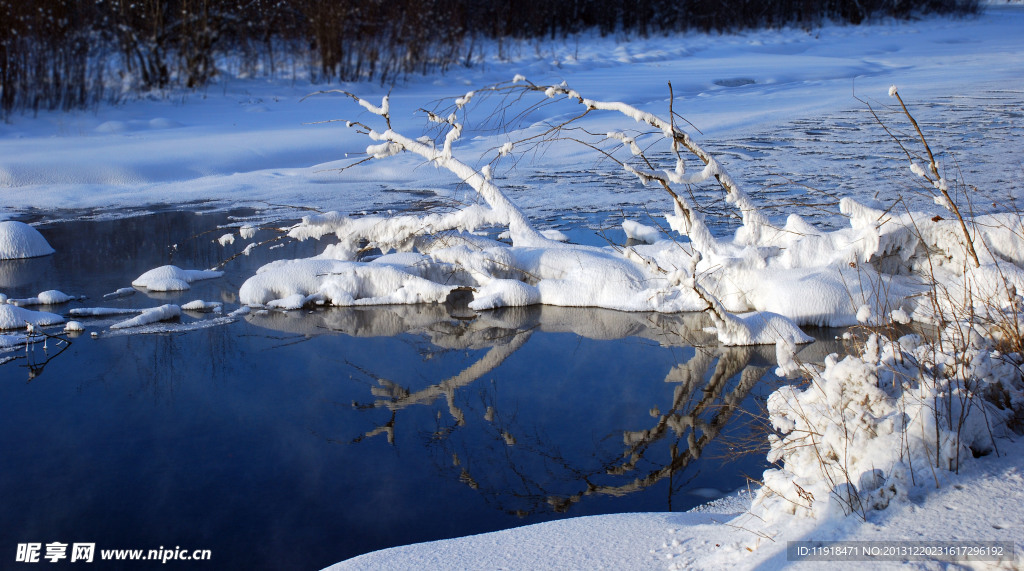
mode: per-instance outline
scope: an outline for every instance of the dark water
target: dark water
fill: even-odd
[[[104,549],[210,549],[209,568],[315,569],[374,549],[501,529],[559,518],[604,513],[684,510],[741,486],[764,469],[764,455],[737,453],[758,430],[750,425],[773,386],[773,348],[716,348],[699,315],[656,315],[539,307],[475,314],[454,299],[446,305],[255,313],[238,320],[187,314],[158,333],[115,335],[107,329],[115,319],[82,319],[89,332],[57,355],[57,344],[0,354],[0,469],[0,568],[14,567],[17,543],[88,542]],[[195,283],[189,292],[105,300],[101,297],[165,262],[188,268],[208,268],[243,248],[242,240],[225,249],[212,241],[227,230],[207,231],[234,221],[223,214],[163,213],[123,220],[45,225],[40,228],[58,253],[47,258],[0,263],[0,291],[18,299],[50,288],[90,298],[49,310],[66,313],[73,307],[118,306],[148,307],[197,299],[225,302],[225,314],[238,307],[234,297],[243,280],[270,257],[312,256],[323,244],[291,244],[231,261],[225,278]],[[171,561],[164,568],[194,568],[196,564]],[[256,240],[274,237],[273,230],[262,230]]]

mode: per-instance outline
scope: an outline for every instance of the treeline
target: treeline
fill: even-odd
[[[977,0],[721,0],[714,2],[682,0],[373,0],[0,0],[0,116],[16,110],[71,109],[142,92],[177,86],[202,87],[220,72],[218,66],[230,61],[235,73],[251,75],[308,74],[314,82],[368,79],[389,83],[409,73],[423,73],[472,62],[477,44],[482,39],[559,37],[594,28],[602,33],[623,32],[644,35],[684,30],[721,31],[764,26],[816,25],[826,20],[855,23],[878,16],[905,17],[920,13],[965,14],[978,10]]]

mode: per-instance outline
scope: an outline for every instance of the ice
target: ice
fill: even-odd
[[[54,250],[38,230],[24,223],[16,221],[1,221],[0,226],[0,260],[38,257],[53,254]]]
[[[142,311],[141,309],[123,308],[92,307],[94,308],[73,308],[68,312],[72,316],[78,316],[82,317],[87,316],[103,316],[118,315],[138,313]]]

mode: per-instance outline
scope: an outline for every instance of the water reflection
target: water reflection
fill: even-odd
[[[365,399],[354,400],[350,406],[360,412],[384,411],[370,428],[348,437],[330,437],[332,441],[357,445],[378,437],[395,446],[397,429],[416,430],[442,473],[479,493],[496,509],[521,517],[544,512],[565,513],[589,496],[622,497],[667,481],[667,509],[673,509],[675,496],[694,487],[688,470],[739,416],[739,411],[758,407],[750,398],[755,387],[775,369],[774,347],[719,347],[704,314],[651,314],[541,306],[503,309],[474,315],[456,300],[444,305],[337,308],[308,312],[260,312],[246,317],[252,325],[310,338],[317,335],[339,334],[356,338],[409,336],[430,341],[417,349],[424,360],[444,351],[474,351],[455,372],[433,380],[390,378],[349,362],[372,382]],[[643,395],[650,401],[630,412],[579,418],[576,405],[609,379],[578,377],[557,380],[559,370],[573,366],[572,339],[615,343],[598,349],[597,361],[614,361],[625,340],[675,351],[678,362],[660,376],[664,389]],[[539,363],[520,355],[519,364],[501,368],[539,334],[545,346],[561,335],[556,356]],[[421,407],[434,412],[431,425],[402,417]],[[616,390],[610,390],[597,402],[582,407],[615,409]],[[613,379],[626,391],[650,371],[636,369],[636,377]]]

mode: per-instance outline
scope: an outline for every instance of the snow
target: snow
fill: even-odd
[[[133,286],[147,289],[151,291],[181,291],[190,289],[190,283],[194,281],[217,278],[223,275],[223,271],[211,270],[185,270],[173,265],[166,265],[145,272],[132,282]]]
[[[596,35],[543,44],[539,49],[532,43],[504,47],[511,61],[498,60],[494,45],[481,66],[454,69],[442,79],[413,77],[393,90],[388,101],[394,129],[404,132],[422,124],[415,110],[440,97],[457,96],[475,87],[516,78],[554,85],[564,80],[581,94],[637,104],[643,110],[664,114],[669,79],[677,98],[676,111],[699,127],[705,140],[729,141],[746,134],[775,134],[792,119],[864,108],[851,95],[883,100],[894,82],[909,105],[952,97],[984,103],[990,92],[1022,75],[1018,36],[1020,9],[998,7],[977,18],[962,21],[930,19],[914,23],[883,23],[865,27],[831,26],[809,33],[802,30],[752,31],[740,35],[690,34],[667,41],[664,37],[634,38],[628,43]],[[310,205],[322,210],[373,211],[386,206],[394,198],[378,184],[384,180],[447,195],[450,187],[444,176],[407,158],[391,166],[375,166],[338,176],[344,153],[360,154],[368,143],[339,124],[307,124],[340,117],[340,98],[321,96],[300,100],[321,86],[224,78],[218,88],[165,100],[140,99],[86,113],[40,113],[38,119],[14,114],[0,137],[0,217],[11,218],[34,207],[41,210],[138,207],[159,201],[176,204],[207,201]],[[532,185],[519,203],[531,210],[557,213],[580,197],[551,185]],[[596,186],[587,190],[588,199],[608,212],[635,201],[618,189]],[[476,156],[509,142],[505,137],[466,138]],[[372,85],[345,86],[378,106],[389,89]],[[715,80],[747,77],[755,82],[738,88],[715,84]],[[563,163],[567,155],[558,151],[537,157],[545,165]],[[113,120],[131,128],[106,132],[95,128]],[[150,122],[161,119],[177,128],[155,128]],[[478,104],[484,95],[478,91],[466,108]],[[268,109],[266,113],[245,113],[256,106]],[[628,124],[600,130],[624,131]],[[617,63],[622,54],[632,63]],[[984,169],[984,156],[974,161]]]
[[[420,277],[416,265],[392,264],[379,260],[366,264],[327,259],[308,259],[304,260],[285,260],[273,262],[259,269],[256,275],[246,281],[239,291],[241,303],[252,306],[269,306],[284,309],[297,309],[311,302],[320,301],[338,306],[419,303],[442,303],[456,286],[445,286]]]
[[[114,292],[108,293],[103,296],[106,299],[124,297],[135,294],[137,290],[130,287],[120,288]]]
[[[154,308],[144,309],[141,314],[133,318],[110,325],[111,330],[125,329],[139,327],[162,321],[170,320],[179,317],[181,313],[181,307],[171,304],[168,304]]]
[[[209,302],[201,300],[194,300],[192,301],[181,305],[181,309],[185,311],[200,312],[221,312],[224,303],[218,302]]]
[[[48,290],[38,294],[34,297],[21,299],[11,299],[6,302],[19,306],[36,305],[55,305],[69,302],[75,298],[64,293],[58,290]]]
[[[629,219],[623,221],[622,226],[628,238],[643,243],[652,244],[662,239],[662,233],[657,229]]]
[[[55,253],[53,249],[42,235],[34,228],[22,222],[8,220],[0,223],[0,260],[40,257]]]
[[[64,318],[53,313],[34,311],[8,304],[2,304],[0,307],[0,330],[24,329],[28,323],[31,326],[46,326],[64,323]]]

